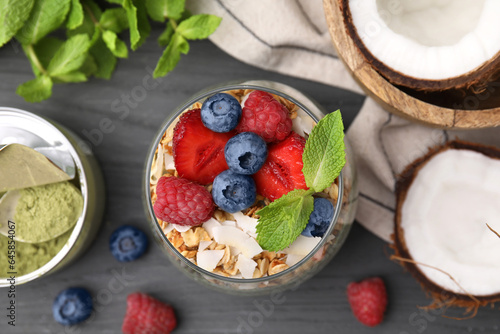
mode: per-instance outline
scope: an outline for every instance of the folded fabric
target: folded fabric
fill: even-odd
[[[209,13],[223,17],[220,27],[210,38],[213,43],[232,56],[246,63],[265,69],[326,84],[364,94],[360,88],[351,77],[335,53],[326,22],[321,0],[254,0],[250,1],[240,0],[188,0],[188,8],[194,13]],[[498,129],[493,129],[458,131],[449,131],[426,127],[401,118],[385,111],[371,99],[367,98],[362,108],[346,134],[353,148],[358,168],[360,196],[356,220],[382,239],[389,241],[393,228],[395,201],[395,183],[398,176],[409,163],[426,153],[430,147],[442,144],[448,140],[458,138],[464,140],[496,146],[500,146],[500,135]]]

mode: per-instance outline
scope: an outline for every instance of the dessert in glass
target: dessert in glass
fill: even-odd
[[[274,290],[291,288],[311,277],[327,264],[338,251],[345,240],[354,219],[356,205],[357,187],[353,156],[340,128],[341,136],[331,134],[337,148],[341,146],[342,166],[334,161],[318,160],[324,149],[317,145],[328,130],[310,136],[312,130],[326,114],[316,103],[295,89],[280,83],[265,81],[248,81],[214,87],[197,94],[176,110],[162,126],[153,143],[147,159],[144,183],[144,195],[145,205],[155,237],[172,262],[188,276],[201,283],[225,292],[237,294],[262,294]],[[339,170],[326,184],[319,175],[327,172],[310,172],[315,166],[332,165]],[[340,113],[336,111],[336,121],[341,124]],[[326,123],[321,129],[329,129]],[[320,159],[328,159],[327,153]]]

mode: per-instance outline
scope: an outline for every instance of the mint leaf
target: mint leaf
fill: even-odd
[[[126,12],[129,24],[130,36],[130,41],[132,50],[136,50],[145,40],[149,34],[151,29],[147,16],[146,9],[143,0],[132,1],[134,0],[123,0],[122,5]]]
[[[303,155],[303,172],[307,186],[316,192],[320,192],[332,184],[339,174],[345,164],[345,151],[344,136],[342,119],[339,109],[324,117],[312,130],[306,143]]]
[[[83,64],[80,68],[79,71],[83,73],[84,75],[88,77],[96,72],[97,72],[98,68],[97,64],[94,58],[91,54],[87,54],[87,56]]]
[[[127,47],[123,41],[119,39],[115,32],[108,30],[106,30],[103,34],[102,38],[105,43],[110,51],[117,57],[122,58],[127,58],[128,56],[128,51]]]
[[[81,25],[82,24],[84,19],[84,15],[83,8],[79,0],[71,0],[71,7],[66,25],[68,29],[74,29]]]
[[[34,0],[0,0],[0,47],[9,41],[23,25],[28,18],[32,9],[34,4]]]
[[[117,62],[116,58],[107,47],[102,39],[98,39],[95,43],[90,49],[90,53],[93,57],[97,66],[97,68],[93,75],[96,77],[106,79],[110,79],[115,67]]]
[[[41,68],[45,71],[50,61],[53,57],[55,53],[60,47],[64,42],[61,40],[51,36],[47,36],[39,41],[36,45],[23,45],[23,49],[32,67],[32,69],[36,76],[39,76],[43,74],[40,69]]]
[[[87,52],[90,46],[90,42],[88,36],[85,34],[79,34],[70,38],[58,49],[48,66],[47,71],[51,76],[59,76],[57,75],[68,73],[78,69],[82,65],[85,60]]]
[[[166,28],[163,33],[159,36],[158,40],[158,44],[163,47],[166,47],[169,43],[174,32],[174,30],[173,26],[169,23],[168,23]]]
[[[181,34],[184,38],[193,40],[196,39],[205,39],[215,31],[219,25],[222,19],[216,16],[207,14],[201,14],[192,16],[185,20],[180,23],[176,31]]]
[[[121,32],[129,27],[127,16],[127,12],[122,8],[115,8],[109,9],[103,12],[99,22],[102,28],[106,30],[110,30],[116,33],[120,33]]]
[[[65,20],[70,8],[70,0],[36,0],[29,17],[22,28],[17,32],[16,37],[22,44],[35,44],[46,35],[59,27]]]
[[[150,17],[154,20],[160,22],[164,22],[166,18],[168,18],[176,20],[180,19],[184,9],[185,4],[185,0],[146,0],[146,5],[147,11]]]
[[[189,50],[189,44],[182,36],[177,33],[174,33],[167,47],[158,62],[153,74],[154,78],[164,76],[169,72],[175,68],[180,59],[180,53],[187,54]]]
[[[52,88],[53,84],[51,78],[46,75],[44,75],[22,84],[17,88],[16,93],[24,98],[28,102],[39,102],[46,99],[50,97],[52,93]]]
[[[57,82],[72,83],[83,82],[87,81],[87,77],[83,72],[77,71],[67,73],[63,74],[54,77],[54,81]]]
[[[257,230],[257,241],[262,248],[269,251],[279,251],[289,246],[301,233],[307,224],[314,207],[314,199],[310,190],[296,189],[271,203],[257,212],[260,217],[258,221]]]

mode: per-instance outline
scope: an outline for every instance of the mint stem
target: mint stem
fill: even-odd
[[[31,59],[33,63],[40,72],[45,75],[47,72],[45,68],[43,67],[36,54],[33,47],[33,44],[29,44],[26,48],[28,52],[28,54]]]

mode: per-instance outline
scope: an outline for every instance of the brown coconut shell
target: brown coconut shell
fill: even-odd
[[[439,91],[451,89],[471,89],[477,92],[484,91],[488,83],[498,77],[498,73],[500,73],[500,51],[492,58],[478,67],[461,75],[442,80],[421,79],[408,76],[388,66],[377,59],[366,47],[357,33],[357,29],[353,22],[349,6],[349,0],[338,0],[340,3],[345,24],[348,33],[367,62],[389,81],[394,84],[403,86],[418,90],[429,91]]]
[[[412,259],[404,237],[404,230],[401,226],[402,207],[412,183],[420,170],[429,160],[437,154],[451,149],[476,151],[494,159],[500,159],[500,149],[494,147],[456,140],[449,142],[444,145],[433,148],[424,156],[418,159],[412,163],[401,173],[396,185],[396,205],[394,234],[392,236],[394,242],[392,246],[395,253],[393,258],[397,261],[399,257],[411,261]],[[434,302],[430,307],[451,306],[457,306],[477,311],[478,307],[495,303],[500,301],[500,293],[484,296],[472,296],[469,294],[461,294],[450,291],[438,285],[427,278],[414,263],[403,261],[399,261],[402,266],[411,273],[414,278],[420,283],[422,287],[432,298]]]
[[[358,43],[351,36],[353,29],[349,33],[348,25],[344,17],[344,13],[347,9],[347,1],[341,0],[323,0],[324,10],[333,44],[340,59],[344,64],[346,68],[364,91],[385,109],[390,112],[413,121],[440,128],[457,129],[473,129],[500,126],[500,81],[493,75],[487,80],[496,80],[487,83],[486,90],[479,94],[473,89],[468,90],[464,88],[435,91],[424,91],[393,84],[375,69],[366,59],[359,47],[359,36]]]

